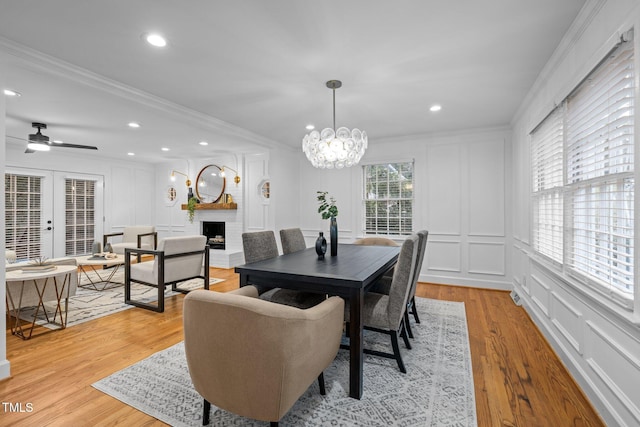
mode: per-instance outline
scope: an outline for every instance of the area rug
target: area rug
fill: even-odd
[[[134,307],[124,303],[124,284],[110,284],[105,290],[96,290],[92,287],[78,287],[76,295],[69,298],[67,321],[67,328],[76,325]],[[151,301],[157,301],[157,288],[142,285],[133,283],[132,288],[132,299],[146,302]],[[190,279],[177,285],[185,289],[195,289],[203,287],[203,279]],[[40,308],[36,322],[37,324],[50,329],[60,329],[59,325],[47,322],[45,315]],[[31,323],[35,311],[35,307],[21,310],[20,318]],[[111,281],[124,283],[124,271],[117,271]],[[50,320],[55,310],[55,301],[45,303]],[[168,286],[165,291],[165,298],[177,294]],[[221,283],[223,279],[210,278],[210,284]],[[84,285],[89,282],[83,272],[80,283]],[[88,272],[94,282],[98,280],[95,272]],[[98,285],[98,289],[102,289],[102,285]]]
[[[401,342],[401,350],[408,374],[401,374],[394,360],[365,355],[364,372],[364,394],[361,400],[348,397],[349,355],[347,350],[340,350],[334,362],[324,373],[327,392],[325,396],[320,395],[316,381],[282,419],[280,426],[452,426],[461,427],[477,425],[473,379],[464,303],[415,298],[421,320],[420,324],[411,323],[415,338],[411,342],[414,348],[408,351]],[[202,410],[203,400],[194,389],[187,368],[183,343],[179,343],[95,383],[93,387],[172,426],[202,426]],[[233,415],[212,405],[211,426],[265,426],[269,424]],[[366,332],[364,345],[368,348],[383,348],[390,352],[390,339],[386,335]]]

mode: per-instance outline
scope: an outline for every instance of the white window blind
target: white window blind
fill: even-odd
[[[411,234],[413,227],[413,162],[402,162],[400,163],[392,163],[369,165],[363,166],[364,176],[364,233],[379,235],[406,235]]]
[[[532,180],[533,186],[533,216],[532,241],[534,249],[539,253],[559,263],[563,261],[563,144],[563,109],[559,106],[531,133]]]
[[[72,179],[65,179],[65,252],[67,256],[87,254],[91,253],[92,245],[95,240],[95,181],[88,180]]]
[[[568,269],[590,282],[605,286],[613,294],[633,299],[634,229],[634,92],[635,92],[633,42],[623,42],[609,55],[567,99],[566,129],[567,135],[566,153],[567,221],[571,228],[568,238]]]
[[[42,177],[10,174],[5,174],[5,242],[6,248],[15,251],[18,260],[29,260],[41,256],[41,217],[42,213],[41,200],[41,191]]]

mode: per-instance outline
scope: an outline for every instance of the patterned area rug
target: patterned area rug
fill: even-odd
[[[67,321],[67,327],[69,327],[134,307],[124,303],[124,284],[110,284],[105,290],[96,290],[92,287],[78,287],[76,295],[69,298]],[[157,288],[136,284],[132,284],[132,299],[146,301],[157,301]],[[180,288],[191,289],[203,288],[203,279],[191,279],[179,284]],[[59,325],[47,322],[45,315],[40,308],[36,324],[51,329],[60,329]],[[20,318],[31,323],[35,311],[35,307],[21,310]],[[115,273],[111,280],[120,283],[124,283],[124,271],[120,270]],[[50,321],[55,310],[55,302],[45,302]],[[177,294],[168,286],[165,291],[165,297]],[[97,279],[96,273],[91,272],[87,273],[95,283]],[[221,283],[222,279],[210,278],[210,284]],[[89,283],[83,272],[81,279],[82,285]],[[102,289],[103,285],[99,284],[97,289]]]
[[[475,398],[464,303],[415,298],[421,319],[421,324],[411,323],[414,337],[412,350],[407,350],[401,342],[401,350],[408,374],[401,374],[394,360],[365,355],[364,372],[364,394],[361,400],[348,398],[348,350],[340,350],[333,364],[324,372],[327,391],[325,396],[320,395],[316,381],[281,420],[281,426],[302,426],[476,426]],[[202,410],[203,400],[194,389],[187,369],[183,343],[179,343],[95,383],[94,387],[172,426],[202,426]],[[269,424],[233,415],[212,405],[211,426],[265,426]],[[366,332],[365,337],[366,348],[379,347],[390,352],[390,339],[386,335]]]

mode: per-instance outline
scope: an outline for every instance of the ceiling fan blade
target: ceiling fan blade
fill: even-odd
[[[28,148],[27,148],[26,147],[25,153],[33,153],[36,151]]]
[[[55,148],[56,147],[74,148],[85,149],[98,150],[98,148],[94,146],[83,145],[66,143],[52,143],[54,144],[50,144],[50,146]]]

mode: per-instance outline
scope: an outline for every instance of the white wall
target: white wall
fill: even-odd
[[[372,141],[360,165],[343,170],[323,170],[313,168],[304,156],[300,154],[300,220],[308,245],[314,241],[320,231],[328,231],[328,221],[323,221],[317,211],[316,190],[326,190],[336,198],[339,210],[338,223],[340,242],[351,242],[362,235],[362,197],[363,179],[362,164],[415,160],[414,173],[414,230],[427,229],[429,233],[426,256],[419,280],[436,283],[464,285],[487,288],[511,289],[510,256],[510,241],[507,210],[510,205],[509,183],[511,170],[505,159],[510,153],[510,131],[503,129],[471,130],[442,135],[428,135],[381,141]]]
[[[10,374],[10,364],[6,356],[6,334],[0,334],[0,379],[7,378]],[[0,135],[5,135],[6,108],[6,97],[0,94]],[[4,177],[5,167],[5,138],[0,138],[0,173]],[[6,306],[4,303],[0,309],[0,330],[6,330]],[[0,253],[4,253],[5,247],[5,226],[0,227]],[[0,55],[0,88],[4,88],[4,67],[2,58]],[[3,255],[1,262],[3,267],[0,271],[0,283],[5,284],[5,271],[4,264],[6,261]],[[5,195],[4,190],[0,195],[0,211],[4,217]],[[6,301],[6,285],[0,286],[0,301]]]
[[[637,86],[640,73],[640,8],[637,1],[625,0],[589,1],[538,79],[513,122],[513,148],[512,163],[514,167],[513,194],[515,193],[513,213],[513,287],[522,299],[524,307],[571,372],[608,425],[640,426],[640,287],[636,279],[636,304],[635,313],[617,307],[563,275],[558,268],[535,257],[530,246],[531,218],[529,133],[607,53],[621,33],[635,26],[635,65]],[[636,164],[640,165],[638,132],[640,121],[636,109]],[[636,233],[635,248],[640,247],[640,233]],[[636,249],[636,278],[638,277],[638,253]],[[640,230],[638,219],[636,214],[636,230]],[[636,196],[636,213],[639,205]]]

